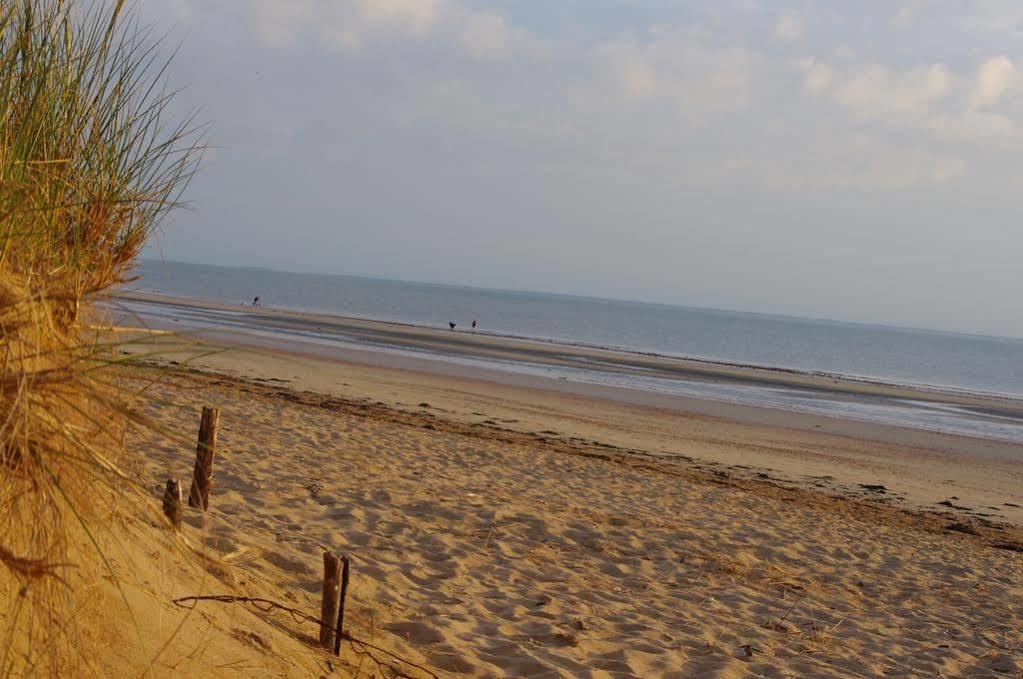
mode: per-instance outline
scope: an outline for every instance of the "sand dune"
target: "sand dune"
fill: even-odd
[[[291,604],[317,611],[322,547],[344,550],[353,556],[352,629],[357,635],[434,669],[440,676],[727,677],[1020,676],[1023,659],[1023,589],[1018,530],[971,520],[956,529],[946,517],[908,513],[877,502],[853,501],[731,476],[730,472],[623,456],[613,449],[545,433],[530,434],[485,424],[469,425],[420,408],[420,413],[221,378],[194,375],[174,377],[156,389],[149,413],[173,431],[193,432],[203,402],[222,408],[221,448],[208,532],[217,550],[236,554],[240,570],[290,593]],[[132,438],[131,447],[147,452],[143,475],[156,493],[168,475],[187,476],[193,451],[142,431]],[[348,651],[341,670],[370,672],[363,659]]]

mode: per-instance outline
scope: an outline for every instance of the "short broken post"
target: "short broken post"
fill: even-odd
[[[182,523],[183,511],[183,504],[181,487],[178,480],[171,478],[167,482],[163,499],[163,511],[172,526],[176,529],[180,529]]]
[[[323,552],[324,572],[320,620],[321,624],[319,640],[321,647],[328,651],[333,651],[338,630],[335,624],[339,611],[341,580],[341,561],[338,555],[332,552]]]
[[[219,418],[219,409],[204,405],[198,439],[194,471],[188,503],[190,507],[198,508],[204,512],[208,509],[213,480],[213,467]]]
[[[341,556],[342,564],[340,598],[336,622],[334,644],[333,652],[335,656],[339,656],[343,632],[345,604],[349,581],[350,559],[348,555]]]

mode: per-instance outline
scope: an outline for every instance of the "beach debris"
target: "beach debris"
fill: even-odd
[[[948,507],[954,509],[967,511],[971,509],[971,508],[964,506],[954,504],[951,500],[959,498],[953,496],[951,499],[948,499],[935,503],[936,505]]]
[[[574,647],[579,645],[579,640],[577,636],[571,632],[559,631],[554,632],[554,639],[561,642],[565,645]]]
[[[324,621],[293,607],[265,598],[223,594],[187,596],[171,600],[174,605],[191,611],[201,602],[212,602],[230,604],[246,604],[265,616],[275,610],[288,613],[295,621],[312,623],[323,626]],[[410,677],[400,666],[404,665],[417,670],[432,679],[439,679],[438,675],[430,669],[347,632],[342,631],[339,624],[336,628],[328,623],[328,628],[337,629],[338,636],[349,642],[352,650],[358,655],[367,657],[377,666],[378,670],[388,670],[392,677]],[[345,590],[347,569],[342,570],[342,590]],[[328,667],[332,665],[328,659]],[[376,651],[379,655],[372,653]]]
[[[180,529],[182,524],[183,512],[183,504],[182,493],[180,483],[176,478],[168,479],[163,497],[163,511],[165,515],[170,522],[174,529]]]
[[[953,522],[945,526],[945,530],[950,531],[959,532],[972,535],[979,535],[978,531],[970,524],[962,522]]]
[[[1017,542],[1005,541],[992,542],[991,545],[993,548],[1023,553],[1023,544]]]
[[[239,628],[234,628],[231,633],[232,636],[247,645],[258,648],[265,652],[272,651],[272,644],[266,639],[254,631],[247,630],[243,630]]]
[[[858,484],[859,487],[867,491],[881,494],[885,494],[887,492],[887,488],[883,485],[879,484]]]
[[[203,406],[196,452],[196,458],[191,489],[188,502],[189,506],[205,511],[208,509],[210,493],[213,485],[213,464],[216,448],[217,432],[219,424],[219,409],[209,406]]]
[[[971,669],[979,673],[995,673],[1013,676],[1020,670],[1020,666],[1011,656],[993,649],[992,651],[980,657]]]

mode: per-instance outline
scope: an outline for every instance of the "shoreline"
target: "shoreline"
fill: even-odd
[[[979,391],[940,385],[907,382],[900,383],[867,376],[823,371],[807,371],[789,367],[741,363],[717,359],[665,354],[649,351],[560,340],[490,332],[468,333],[456,330],[456,336],[539,345],[545,347],[606,353],[611,356],[679,363],[694,374],[748,381],[752,378],[785,386],[808,386],[830,391],[854,391],[881,395],[910,394],[915,397],[940,399],[957,398],[963,403],[1011,404],[1012,412],[1023,411],[1023,397],[1005,393]],[[118,291],[112,298],[174,306],[249,312],[281,317],[363,324],[406,329],[413,332],[435,333],[446,336],[450,333],[443,328],[398,321],[347,316],[323,312],[267,307],[254,308],[205,298],[196,298],[137,291]]]
[[[335,355],[365,361],[367,352],[394,354],[387,361],[373,360],[376,364],[396,363],[442,374],[481,374],[520,384],[526,375],[547,376],[596,388],[603,385],[630,400],[675,398],[726,403],[736,408],[761,408],[926,430],[978,439],[1015,443],[1023,443],[1023,400],[1012,397],[896,384],[817,373],[637,353],[485,334],[477,335],[413,325],[272,309],[255,309],[224,303],[144,293],[118,293],[116,301],[146,306],[145,322],[164,329],[187,327],[198,336],[257,347],[286,350],[301,343],[303,352],[327,358]],[[174,314],[186,316],[183,326]],[[630,389],[644,394],[624,395]]]
[[[574,383],[547,378],[457,368],[438,370],[436,362],[368,350],[331,351],[327,357],[302,344],[256,343],[245,333],[220,331],[195,337],[177,334],[140,334],[133,338],[119,338],[121,352],[177,369],[186,368],[258,384],[276,391],[314,394],[313,402],[362,401],[409,413],[425,413],[469,427],[497,427],[550,439],[583,440],[644,455],[688,461],[706,470],[720,470],[752,479],[768,478],[800,488],[935,512],[951,512],[964,517],[1023,525],[1023,466],[1019,445],[865,422]]]

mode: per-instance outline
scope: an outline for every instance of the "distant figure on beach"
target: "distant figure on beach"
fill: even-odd
[[[253,307],[257,307],[261,306],[261,299],[259,296],[255,296],[252,305]]]
[[[452,322],[449,321],[449,324],[450,330],[454,330],[456,326],[456,323]]]
[[[474,319],[471,325],[473,334],[476,334],[477,330],[477,320]]]

